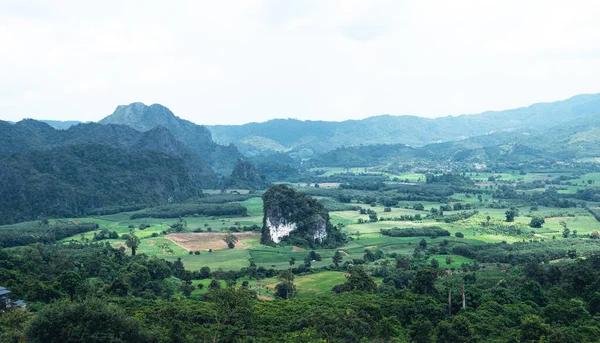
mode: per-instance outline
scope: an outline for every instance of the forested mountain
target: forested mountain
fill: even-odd
[[[226,189],[251,189],[253,190],[266,188],[268,184],[253,164],[249,161],[239,159],[231,175],[224,180],[220,186]]]
[[[0,224],[51,217],[75,217],[97,212],[111,212],[110,209],[119,209],[136,208],[143,205],[162,204],[199,195],[202,187],[192,176],[184,160],[158,151],[140,150],[128,150],[90,143],[14,154],[0,158],[0,207],[3,209],[0,216]]]
[[[456,160],[487,161],[525,161],[535,159],[544,159],[567,160],[586,158],[600,158],[600,118],[596,115],[588,115],[550,128],[531,133],[523,130],[507,133],[498,133],[466,139],[461,141],[438,143],[423,147],[433,154]]]
[[[147,131],[159,126],[167,128],[177,140],[181,141],[183,144],[206,160],[213,168],[218,173],[228,175],[232,171],[237,159],[242,156],[234,145],[223,146],[216,144],[212,139],[211,132],[203,126],[197,125],[189,121],[180,118],[176,116],[167,108],[159,104],[155,104],[148,106],[142,103],[132,103],[132,104],[118,106],[114,113],[99,121],[102,124],[119,124],[128,126],[136,130],[143,132]]]
[[[340,122],[312,121],[303,121],[292,119],[276,119],[261,123],[252,123],[235,126],[209,126],[215,141],[221,144],[235,143],[248,156],[279,151],[289,151],[293,155],[299,157],[309,157],[315,154],[326,152],[342,146],[351,146],[381,144],[407,144],[413,146],[421,146],[438,142],[454,141],[496,132],[506,132],[521,130],[533,133],[586,116],[600,114],[600,93],[589,95],[579,95],[563,101],[536,104],[526,107],[502,111],[490,111],[473,115],[451,116],[431,119],[412,116],[395,116],[387,115],[371,117],[363,120],[351,120]]]
[[[0,224],[49,216],[78,216],[109,207],[136,206],[167,203],[198,195],[201,189],[216,186],[217,178],[211,168],[198,156],[174,138],[166,128],[158,127],[143,133],[122,125],[81,124],[65,130],[57,130],[44,123],[33,120],[24,120],[15,124],[0,121],[0,207],[5,209],[0,217]]]

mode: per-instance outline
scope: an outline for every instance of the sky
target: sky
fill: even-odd
[[[0,119],[17,121],[23,118],[96,121],[112,113],[117,106],[134,102],[159,103],[169,108],[178,116],[200,124],[239,124],[281,118],[340,121],[385,114],[433,117],[514,108],[540,102],[561,100],[577,94],[600,93],[600,1],[509,0],[437,1],[320,0],[162,1],[105,0],[101,1],[62,0],[0,0]]]

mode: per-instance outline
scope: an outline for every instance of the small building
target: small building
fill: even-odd
[[[20,300],[12,301],[8,296],[11,292],[11,291],[4,287],[0,287],[0,310],[14,309],[21,308],[26,308],[26,303],[24,300]]]

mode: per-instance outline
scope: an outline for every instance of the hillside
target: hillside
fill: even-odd
[[[65,130],[57,130],[42,122],[31,120],[24,120],[15,124],[0,121],[0,207],[8,209],[0,216],[1,223],[25,220],[48,216],[73,216],[82,215],[99,208],[159,204],[184,199],[198,195],[201,189],[216,186],[217,178],[213,171],[201,158],[175,139],[167,129],[159,127],[142,133],[123,125],[80,124]]]
[[[579,95],[563,101],[536,104],[526,107],[502,111],[490,111],[479,114],[463,115],[454,117],[450,116],[432,119],[413,116],[397,116],[385,115],[372,117],[362,120],[351,120],[339,122],[313,121],[303,121],[292,119],[276,119],[261,123],[252,123],[235,126],[209,126],[215,141],[221,144],[235,144],[249,156],[280,151],[289,151],[293,157],[308,157],[344,146],[402,143],[413,146],[422,146],[434,143],[459,140],[496,132],[507,132],[522,130],[533,133],[586,116],[600,114],[600,93],[590,95]]]
[[[460,141],[431,144],[423,147],[432,154],[457,161],[474,161],[478,162],[489,161],[497,162],[506,161],[526,161],[536,159],[574,160],[584,158],[600,158],[600,118],[596,115],[588,115],[546,129],[531,133],[523,130],[507,133],[496,133],[483,136],[475,137]]]
[[[171,201],[178,201],[201,194],[201,185],[194,180],[184,160],[158,151],[121,149],[108,146],[90,143],[37,151],[33,151],[0,157],[0,206],[3,210],[0,216],[0,223],[4,224],[27,220],[32,220],[50,217],[74,217],[81,216],[97,211],[101,212],[119,208],[124,209],[155,204],[165,204]]]
[[[161,126],[169,130],[177,140],[181,141],[184,145],[207,161],[217,173],[228,175],[233,169],[237,160],[241,155],[235,146],[228,144],[225,146],[217,145],[212,139],[211,132],[203,126],[197,125],[189,121],[180,118],[176,116],[167,108],[159,104],[155,104],[148,106],[142,103],[132,103],[132,104],[118,106],[112,114],[100,120],[100,124],[116,124],[125,125],[142,132],[148,131],[156,127]]]

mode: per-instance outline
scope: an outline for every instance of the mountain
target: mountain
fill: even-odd
[[[51,217],[79,217],[95,213],[106,213],[137,209],[141,206],[164,204],[174,201],[180,201],[201,194],[201,187],[192,177],[183,159],[174,157],[158,151],[139,151],[120,149],[105,145],[92,143],[83,145],[74,145],[57,148],[24,152],[0,157],[0,209],[0,224],[7,224],[27,220],[41,219]]]
[[[263,177],[252,163],[249,161],[238,159],[238,160],[231,175],[222,183],[222,188],[237,189],[253,189],[253,190],[266,188],[268,186]]]
[[[217,173],[224,174],[229,174],[233,169],[238,158],[242,157],[236,147],[231,144],[224,146],[219,145],[213,142],[211,132],[206,128],[175,116],[168,108],[158,104],[154,104],[150,106],[138,102],[127,105],[118,106],[112,114],[100,120],[100,124],[118,124],[128,126],[138,131],[145,132],[159,126],[164,127],[170,131],[177,140],[181,141],[184,145],[207,161]]]
[[[64,130],[57,130],[45,123],[29,119],[13,124],[0,121],[0,208],[11,208],[0,215],[0,223],[34,219],[46,216],[78,216],[105,208],[163,204],[173,201],[179,201],[200,194],[202,188],[211,188],[217,185],[217,178],[210,166],[178,140],[165,127],[157,127],[145,132],[140,132],[123,125],[80,124]]]
[[[600,94],[577,95],[566,100],[548,103],[540,103],[525,107],[502,111],[490,111],[479,114],[452,116],[437,118],[424,118],[413,116],[399,116],[383,115],[360,120],[351,120],[339,122],[315,121],[303,121],[292,119],[276,119],[261,123],[252,123],[234,126],[217,125],[208,127],[219,144],[236,144],[247,156],[253,156],[278,152],[286,152],[297,158],[305,158],[341,147],[380,144],[405,144],[413,146],[422,146],[434,143],[453,141],[500,132],[524,131],[534,133],[590,115],[600,115]]]
[[[497,133],[471,138],[465,140],[431,144],[423,147],[433,155],[457,161],[466,161],[483,162],[487,161],[500,162],[524,162],[537,159],[556,160],[575,160],[583,158],[600,158],[600,117],[594,114],[585,116],[542,130],[530,132],[526,130],[521,130],[508,133]]]

